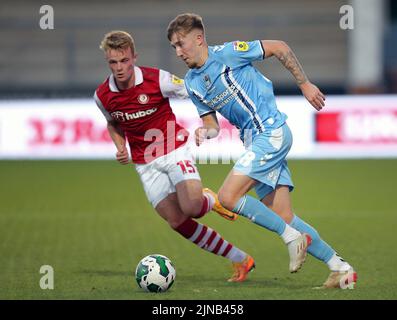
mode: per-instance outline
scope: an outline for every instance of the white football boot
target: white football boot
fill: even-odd
[[[307,254],[307,249],[310,244],[311,244],[312,240],[309,234],[303,233],[302,233],[298,238],[292,241],[287,244],[290,260],[289,269],[291,273],[295,273],[296,272],[300,269],[304,262]]]
[[[324,289],[331,288],[350,289],[354,289],[357,281],[357,271],[356,273],[352,267],[349,270],[345,271],[332,271],[322,286],[323,287],[318,287]]]

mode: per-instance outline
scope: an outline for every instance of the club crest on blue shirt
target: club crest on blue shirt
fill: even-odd
[[[207,74],[203,76],[205,77],[203,78],[206,89],[209,89],[211,86],[211,80],[210,78]]]

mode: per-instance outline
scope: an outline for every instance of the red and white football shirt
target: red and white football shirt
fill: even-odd
[[[166,71],[154,68],[134,66],[135,87],[120,91],[117,87],[114,77],[110,75],[95,91],[94,98],[98,106],[108,121],[115,121],[124,132],[129,143],[133,162],[141,164],[148,163],[157,158],[173,151],[186,143],[189,134],[187,130],[178,124],[169,103],[169,98],[184,98],[188,97],[183,81]]]

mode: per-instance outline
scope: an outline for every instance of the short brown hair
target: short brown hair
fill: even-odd
[[[106,52],[108,50],[113,49],[117,50],[124,49],[130,47],[133,54],[135,53],[135,47],[134,40],[130,34],[124,31],[115,30],[110,32],[106,34],[101,42],[100,47],[100,49]]]
[[[171,38],[174,33],[178,33],[187,34],[193,30],[194,29],[198,29],[204,32],[204,27],[202,18],[198,15],[193,13],[185,13],[179,15],[170,22],[167,29],[167,36],[169,41],[171,41]]]

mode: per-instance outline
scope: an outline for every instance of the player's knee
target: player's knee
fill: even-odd
[[[236,204],[237,200],[233,196],[226,192],[224,192],[221,190],[218,194],[218,198],[221,205],[225,208],[229,210],[233,210]]]

